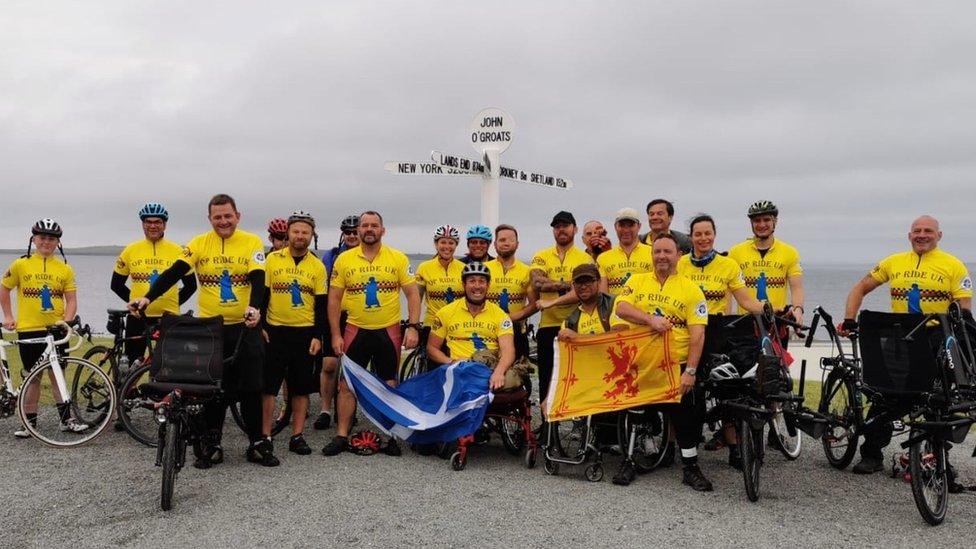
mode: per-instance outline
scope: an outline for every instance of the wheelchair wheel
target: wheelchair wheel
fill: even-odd
[[[532,448],[526,448],[523,458],[523,462],[526,468],[530,469],[534,468],[536,464],[537,454],[537,450]]]
[[[754,429],[750,424],[749,418],[739,418],[736,423],[736,429],[739,440],[745,489],[748,499],[752,502],[759,500],[760,476],[764,443],[763,438],[763,429]]]
[[[642,474],[649,472],[661,465],[665,460],[671,446],[670,419],[668,415],[654,407],[641,410],[624,410],[618,416],[618,439],[622,452],[626,457],[629,451],[636,471]],[[633,448],[631,452],[630,445],[633,434]]]
[[[522,426],[521,422],[507,418],[498,418],[496,426],[506,450],[510,455],[518,455],[526,448],[526,434]]]
[[[948,484],[945,445],[940,439],[933,437],[928,437],[911,445],[909,452],[909,468],[911,475],[911,484],[913,496],[918,510],[926,522],[933,526],[941,524],[945,520],[948,504]],[[921,433],[912,430],[910,437],[915,437]]]
[[[828,417],[828,427],[821,440],[826,458],[833,468],[844,470],[851,462],[855,455],[859,435],[856,430],[857,419],[856,415],[858,407],[855,398],[855,388],[851,379],[845,375],[845,371],[836,369],[831,372],[822,388],[821,399],[818,412]]]
[[[558,475],[559,471],[559,463],[553,461],[547,457],[544,457],[544,470],[547,475],[553,476]]]
[[[178,472],[177,463],[178,446],[180,446],[181,440],[181,426],[179,421],[166,423],[164,435],[161,464],[163,469],[162,474],[161,497],[160,504],[163,511],[172,509],[172,499],[176,477]]]
[[[462,456],[461,452],[454,452],[452,455],[450,460],[453,471],[459,471],[463,470],[466,466],[466,457]]]
[[[158,424],[156,420],[154,411],[139,405],[153,400],[141,393],[140,386],[149,380],[149,371],[151,364],[144,364],[130,374],[123,384],[119,393],[118,416],[128,434],[137,441],[149,447],[156,447],[158,443]]]
[[[584,474],[586,479],[591,482],[599,482],[603,479],[604,475],[604,467],[598,463],[590,465],[584,470]]]
[[[776,410],[769,419],[770,432],[772,436],[770,438],[774,443],[775,447],[781,452],[786,459],[792,461],[798,458],[801,452],[802,442],[802,433],[796,426],[792,419],[788,417],[784,410],[795,409],[795,403],[776,403]]]

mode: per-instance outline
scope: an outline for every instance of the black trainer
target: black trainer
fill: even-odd
[[[389,438],[381,451],[389,456],[398,457],[402,455],[402,451],[395,438]]]
[[[246,452],[246,459],[250,462],[259,464],[266,467],[274,467],[279,465],[280,461],[274,454],[272,441],[268,438],[264,438],[250,445]]]
[[[327,412],[321,412],[318,416],[313,424],[314,429],[319,430],[323,430],[327,429],[331,426],[332,420],[331,415]]]
[[[696,491],[707,492],[713,491],[713,485],[704,475],[698,465],[689,465],[684,467],[683,472],[683,478],[682,483],[689,486]]]
[[[340,436],[335,436],[322,450],[322,454],[326,456],[335,456],[348,450],[349,446],[348,437]]]
[[[289,443],[289,451],[301,455],[308,455],[312,453],[312,450],[301,433],[290,438]]]
[[[741,471],[743,466],[742,461],[741,453],[739,448],[736,444],[729,447],[728,462],[729,466]]]
[[[223,451],[220,445],[212,445],[199,452],[194,451],[195,459],[193,466],[198,469],[208,469],[214,465],[223,462]]]
[[[863,475],[871,474],[885,470],[881,459],[877,459],[862,457],[861,461],[852,468],[852,473]]]
[[[623,486],[629,486],[636,477],[636,471],[631,460],[625,458],[621,463],[616,474],[614,476],[612,480],[613,484]]]

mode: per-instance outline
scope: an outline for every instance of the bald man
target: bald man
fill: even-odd
[[[583,227],[583,232],[582,241],[586,248],[585,250],[595,261],[599,254],[612,248],[609,238],[607,236],[607,231],[600,221],[590,220]]]
[[[847,298],[844,321],[839,328],[841,334],[846,335],[857,327],[855,319],[865,295],[887,282],[890,289],[891,308],[893,312],[922,314],[945,313],[952,302],[957,302],[971,316],[972,296],[972,280],[963,262],[938,248],[942,235],[938,221],[931,216],[923,215],[914,221],[908,234],[912,250],[891,255],[877,264],[872,271],[854,286]],[[882,449],[890,442],[892,431],[891,420],[898,419],[907,412],[908,403],[903,406],[893,402],[890,406],[873,404],[868,414],[869,419],[884,413],[889,417],[889,421],[878,421],[864,430],[864,441],[861,447],[861,461],[852,469],[855,474],[869,474],[883,470]]]

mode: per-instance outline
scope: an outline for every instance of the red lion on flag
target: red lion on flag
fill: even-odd
[[[638,368],[635,362],[638,349],[636,345],[626,345],[622,342],[617,342],[617,346],[620,350],[619,355],[612,346],[607,349],[607,355],[613,365],[613,369],[603,376],[603,380],[611,384],[613,388],[604,392],[604,397],[608,399],[615,399],[621,395],[632,397],[637,395],[639,390],[636,382],[638,374]]]

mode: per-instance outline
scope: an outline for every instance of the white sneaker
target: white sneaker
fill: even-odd
[[[24,439],[33,437],[32,435],[25,425],[23,425],[12,433],[17,438],[22,438]],[[36,426],[36,421],[32,421],[32,426]]]
[[[65,421],[61,422],[60,427],[61,432],[68,432],[79,433],[88,430],[90,427],[90,425],[79,421],[74,418],[69,418]]]

